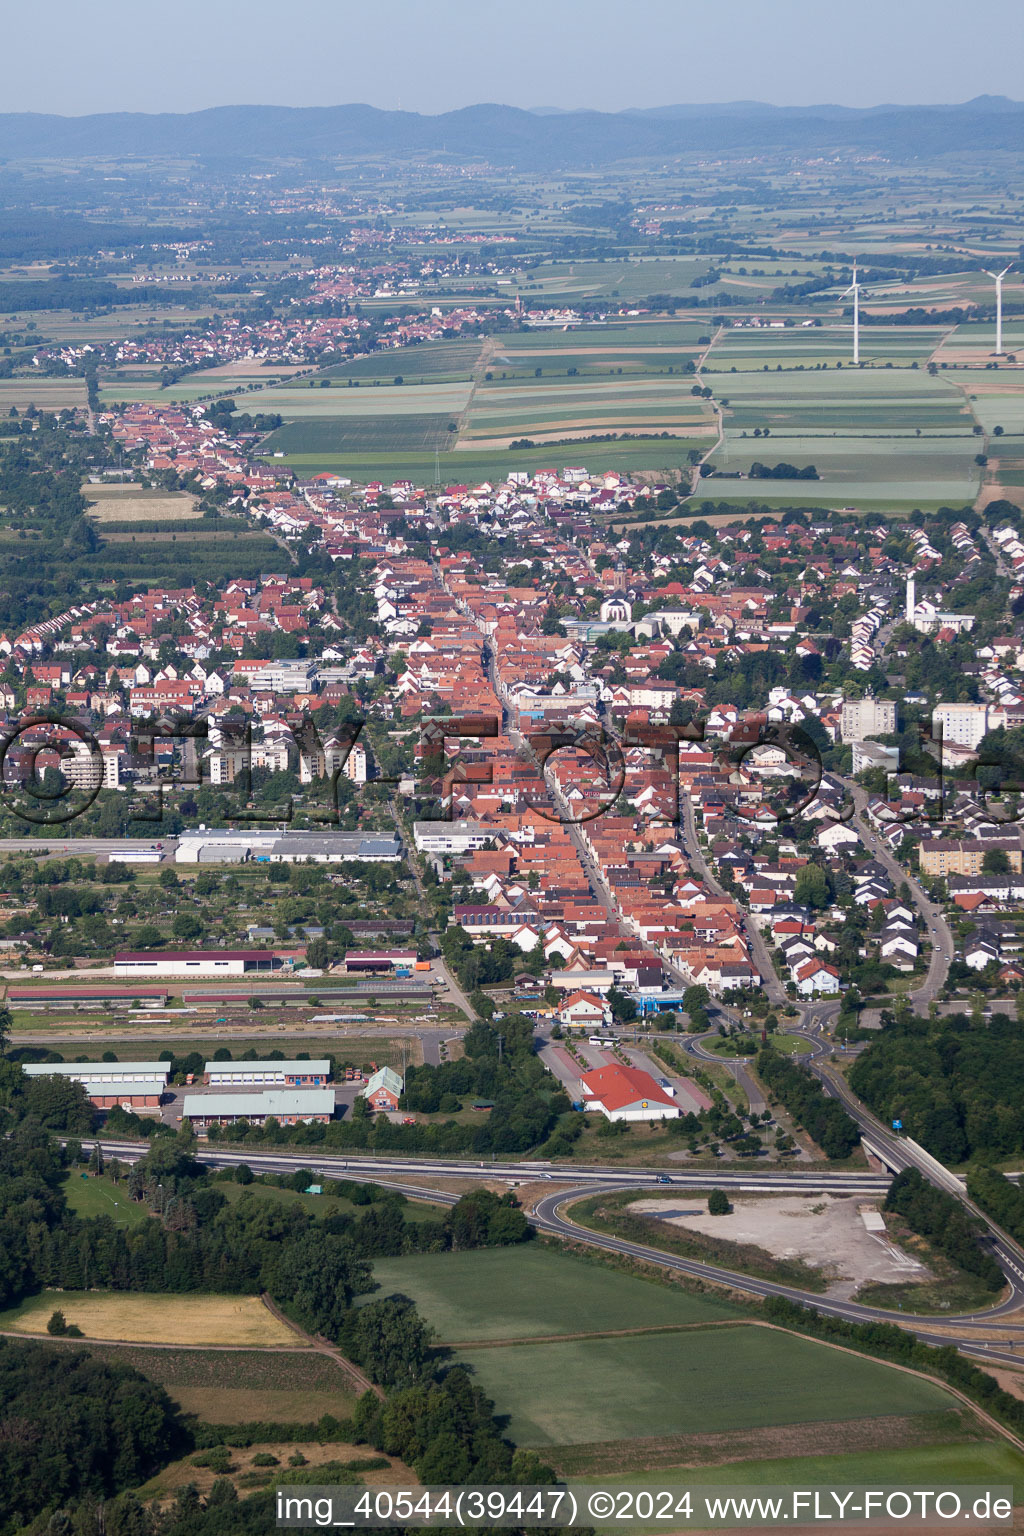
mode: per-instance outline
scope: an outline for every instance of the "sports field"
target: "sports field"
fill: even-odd
[[[84,1218],[106,1216],[120,1227],[134,1226],[146,1220],[149,1214],[143,1205],[128,1198],[124,1183],[116,1184],[106,1175],[84,1177],[73,1171],[65,1181],[64,1192],[68,1206],[77,1215]]]
[[[420,1255],[374,1261],[374,1274],[383,1289],[377,1295],[401,1292],[411,1297],[442,1340],[455,1342],[530,1338],[607,1330],[684,1326],[743,1318],[743,1309],[713,1297],[696,1295],[623,1274],[536,1243],[507,1249]]]
[[[68,1323],[77,1325],[87,1338],[166,1344],[267,1346],[300,1344],[302,1338],[272,1315],[257,1297],[147,1294],[135,1292],[75,1291],[48,1291],[0,1315],[0,1330],[45,1336],[47,1322],[55,1309],[62,1310]]]

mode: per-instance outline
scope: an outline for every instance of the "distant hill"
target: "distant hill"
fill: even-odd
[[[857,150],[903,157],[933,158],[954,151],[1024,150],[1024,104],[1001,97],[981,97],[961,105],[787,108],[752,102],[633,109],[615,113],[541,108],[533,112],[496,104],[482,104],[434,116],[384,110],[357,104],[323,108],[228,106],[184,114],[111,113],[77,117],[24,113],[0,114],[0,157],[187,156],[267,159],[365,155],[478,157],[491,162],[532,168],[604,165],[621,160],[759,148],[811,153]]]

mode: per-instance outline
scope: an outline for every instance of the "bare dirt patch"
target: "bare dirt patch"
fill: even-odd
[[[827,1295],[848,1300],[865,1281],[903,1282],[927,1279],[930,1271],[893,1245],[883,1233],[871,1234],[862,1218],[861,1208],[872,1211],[877,1208],[862,1197],[833,1197],[825,1193],[735,1200],[729,1216],[711,1216],[705,1200],[689,1198],[681,1192],[679,1203],[644,1199],[630,1203],[628,1210],[711,1236],[742,1244],[753,1244],[783,1259],[798,1259],[829,1276]]]
[[[546,1448],[545,1454],[562,1476],[581,1476],[674,1466],[709,1466],[739,1461],[771,1459],[828,1453],[902,1448],[932,1443],[953,1425],[961,1436],[970,1421],[956,1413],[937,1415],[888,1415],[848,1421],[798,1423],[759,1429],[644,1438],[620,1442],[606,1442]]]

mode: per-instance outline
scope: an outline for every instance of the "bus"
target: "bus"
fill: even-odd
[[[589,1038],[589,1044],[596,1046],[613,1047],[616,1042],[614,1036],[605,1036],[591,1035]]]

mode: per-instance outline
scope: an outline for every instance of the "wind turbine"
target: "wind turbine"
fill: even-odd
[[[996,329],[995,356],[1003,356],[1002,337],[1002,286],[1003,280],[1013,265],[1012,261],[1008,266],[998,273],[993,272],[983,269],[986,273],[996,284]]]
[[[860,286],[857,281],[857,265],[854,261],[853,268],[853,280],[851,286],[839,296],[844,297],[852,293],[853,297],[853,364],[859,364],[859,302]]]

